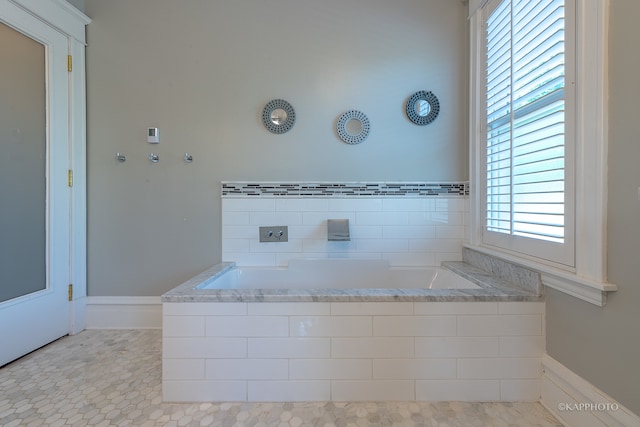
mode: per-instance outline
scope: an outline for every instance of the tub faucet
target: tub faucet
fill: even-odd
[[[350,241],[349,223],[349,219],[328,219],[327,224],[328,237],[328,241]]]

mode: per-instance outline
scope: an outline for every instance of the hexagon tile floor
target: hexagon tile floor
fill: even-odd
[[[496,426],[561,426],[559,422],[537,403],[382,402],[334,403],[321,402],[301,403],[216,403],[170,404],[161,402],[161,332],[157,330],[97,331],[93,330],[63,338],[0,369],[0,427],[35,426],[130,426],[141,427],[164,426],[252,426],[275,427],[286,426],[353,427],[376,426],[475,427]]]

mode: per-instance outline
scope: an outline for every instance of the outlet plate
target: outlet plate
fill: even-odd
[[[259,229],[259,242],[288,242],[288,226],[260,226]]]

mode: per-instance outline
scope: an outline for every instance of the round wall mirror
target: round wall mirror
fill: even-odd
[[[406,106],[406,113],[408,118],[414,123],[418,125],[425,125],[429,124],[435,120],[439,114],[440,106],[438,98],[430,91],[420,91],[415,93],[410,97],[408,98]]]
[[[287,118],[287,113],[284,109],[278,108],[274,110],[273,110],[270,115],[271,121],[274,125],[280,125],[284,124]]]
[[[262,117],[264,126],[271,132],[277,134],[281,134],[290,130],[293,126],[295,122],[295,112],[292,106],[287,101],[280,99],[274,99],[266,104],[263,110]]]
[[[423,117],[427,116],[430,112],[431,110],[431,105],[426,101],[422,99],[419,99],[415,104],[415,111],[418,116]]]
[[[338,119],[336,127],[338,135],[342,140],[344,142],[350,144],[358,144],[362,142],[367,138],[370,128],[369,120],[364,113],[356,110],[349,110],[341,115]]]
[[[345,129],[348,134],[352,136],[356,136],[360,134],[362,132],[363,126],[361,122],[358,119],[354,118],[350,118],[352,119],[348,120],[345,126]]]

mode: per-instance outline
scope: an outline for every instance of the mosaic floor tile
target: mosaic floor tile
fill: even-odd
[[[161,402],[161,332],[157,330],[103,331],[92,330],[61,339],[0,369],[0,427],[34,426],[119,427],[197,427],[208,426],[231,427],[458,427],[549,427],[562,425],[538,403],[383,402],[243,403],[210,403],[170,404]]]

